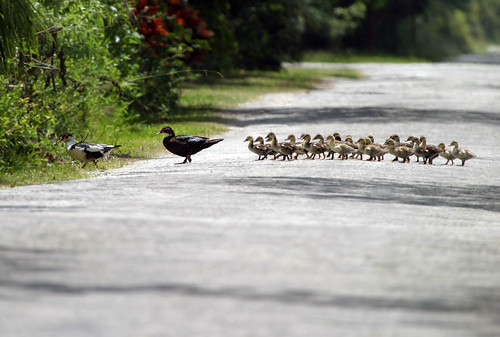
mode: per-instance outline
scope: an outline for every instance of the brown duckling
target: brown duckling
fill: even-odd
[[[291,156],[294,151],[294,147],[289,143],[284,142],[280,143],[278,143],[276,136],[273,132],[269,132],[267,136],[266,135],[266,140],[272,141],[271,142],[271,148],[276,152],[282,155],[283,156],[283,160],[287,159],[290,160]]]
[[[347,145],[351,146],[355,151],[351,156],[351,158],[354,158],[362,160],[363,158],[363,154],[359,149],[359,145],[358,143],[354,143],[352,136],[349,135],[348,137],[347,135],[345,141]]]
[[[413,136],[409,136],[407,140],[412,142],[413,146],[414,153],[417,159],[416,162],[419,162],[419,158],[423,158],[425,165],[426,160],[424,152],[420,149],[420,142],[418,138]]]
[[[420,149],[423,153],[426,160],[426,164],[432,165],[432,163],[433,159],[437,157],[441,151],[441,149],[435,145],[431,145],[426,143],[427,141],[425,136],[421,136],[420,139]]]
[[[274,158],[272,159],[276,159],[278,157],[276,156],[281,156],[281,155],[277,153],[271,148],[271,144],[267,143],[265,144],[262,136],[257,136],[254,141],[255,143],[259,143],[260,145],[264,145],[270,151],[268,154],[268,155],[272,155]]]
[[[356,152],[356,150],[352,147],[348,145],[343,142],[337,141],[333,135],[329,135],[327,138],[327,143],[332,152],[340,154],[338,158],[344,160],[348,159],[348,155]],[[334,159],[333,153],[332,155],[332,159]]]
[[[303,148],[308,151],[311,155],[308,159],[315,159],[316,155],[320,156],[323,152],[324,154],[324,149],[322,146],[318,146],[317,143],[311,142],[311,136],[308,134],[302,134],[300,138],[303,140],[302,145]]]
[[[384,159],[384,155],[388,153],[388,151],[386,148],[386,146],[376,143],[374,143],[374,137],[370,135],[365,138],[366,142],[366,145],[373,145],[379,147],[381,150],[379,155],[377,155],[377,158],[379,161]]]
[[[400,142],[400,138],[398,134],[394,134],[389,137],[389,138],[394,140],[395,143],[395,147],[401,146],[410,147],[408,148],[413,148],[413,144],[411,143],[402,143]]]
[[[359,146],[359,150],[365,154],[369,156],[369,158],[365,160],[367,161],[371,161],[376,159],[377,157],[380,162],[382,156],[386,150],[379,147],[373,144],[367,144],[371,141],[369,139],[361,138],[358,140]]]
[[[439,155],[444,158],[448,160],[447,161],[445,165],[448,165],[448,163],[450,160],[452,164],[450,165],[454,165],[454,159],[457,157],[453,156],[452,151],[451,149],[446,149],[444,142],[437,145],[441,150],[440,154]]]
[[[450,143],[450,146],[454,146],[451,153],[455,157],[461,160],[462,162],[462,166],[464,166],[465,162],[466,161],[476,157],[476,155],[469,150],[464,148],[459,148],[458,146],[458,142],[454,140]]]
[[[298,156],[301,155],[306,155],[307,158],[309,158],[309,154],[307,150],[303,148],[302,144],[296,142],[296,138],[295,135],[291,134],[285,139],[288,140],[295,148],[295,159],[298,159]]]
[[[259,156],[257,160],[260,160],[267,159],[267,156],[271,153],[272,149],[264,144],[254,144],[254,140],[252,136],[247,136],[247,137],[244,141],[244,142],[248,141],[249,142],[248,147],[249,150]]]
[[[321,134],[316,134],[316,136],[312,139],[314,140],[318,140],[316,143],[317,146],[323,149],[323,158],[326,159],[325,151],[326,152],[330,155],[330,150],[329,145],[325,143],[324,138]],[[332,156],[333,154],[333,153],[331,154]]]
[[[402,158],[403,159],[402,163],[408,162],[409,164],[410,160],[409,157],[413,155],[414,155],[414,153],[413,149],[405,146],[396,146],[396,141],[390,138],[388,139],[387,139],[385,143],[390,154],[394,155],[396,157],[392,160],[394,161],[399,161],[398,158]]]

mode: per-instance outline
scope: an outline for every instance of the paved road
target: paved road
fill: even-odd
[[[140,162],[93,179],[0,190],[0,337],[31,337],[244,336],[499,336],[500,332],[500,134],[500,65],[451,64],[372,64],[344,65],[362,70],[368,76],[362,80],[332,79],[318,90],[295,94],[269,95],[229,112],[234,118],[223,142],[195,156],[191,165],[174,165],[180,159],[170,156]],[[464,166],[444,166],[441,157],[431,166],[385,162],[307,160],[256,162],[243,141],[247,135],[263,135],[272,129],[281,140],[290,133],[331,133],[335,131],[357,137],[372,134],[379,142],[397,131],[402,137],[426,135],[430,143],[457,141],[479,155]]]

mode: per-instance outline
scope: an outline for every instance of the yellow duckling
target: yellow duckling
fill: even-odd
[[[476,155],[469,150],[464,148],[458,148],[458,142],[454,140],[450,143],[450,146],[454,146],[451,153],[455,157],[461,160],[462,162],[462,167],[466,163],[464,162],[468,160],[476,157]]]
[[[356,150],[352,147],[342,142],[337,141],[333,135],[329,135],[327,138],[327,143],[329,147],[334,153],[338,153],[340,159],[344,160],[348,159],[348,155],[356,152]],[[332,155],[332,159],[334,159],[333,153]]]
[[[278,143],[277,140],[276,136],[273,132],[269,132],[267,136],[266,135],[266,139],[271,141],[271,146],[272,150],[282,155],[283,155],[283,160],[287,159],[290,160],[291,156],[294,151],[294,147],[289,143],[283,142],[285,143]]]
[[[409,147],[403,146],[396,146],[396,141],[392,139],[388,138],[385,143],[390,154],[394,155],[396,157],[392,160],[394,161],[399,161],[398,158],[402,158],[403,159],[402,163],[410,162],[409,156],[410,157],[415,154],[414,153],[413,149]]]
[[[454,161],[453,160],[457,157],[453,156],[452,151],[451,149],[446,149],[445,144],[443,143],[439,143],[438,146],[441,150],[440,154],[439,155],[444,158],[448,160],[447,161],[445,165],[448,165],[448,163],[450,160],[452,164],[450,165],[454,165]]]
[[[302,145],[303,148],[308,151],[311,155],[308,159],[315,159],[316,155],[320,155],[324,152],[324,148],[316,143],[311,143],[311,136],[308,134],[302,134],[300,138],[303,140]]]
[[[247,136],[247,137],[244,141],[244,142],[248,141],[249,142],[248,147],[249,150],[259,156],[257,160],[262,160],[267,158],[267,155],[271,154],[272,150],[270,146],[266,146],[266,144],[254,144],[254,140],[252,136]]]

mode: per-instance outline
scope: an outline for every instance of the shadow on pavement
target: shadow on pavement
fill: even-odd
[[[475,124],[500,125],[500,113],[448,110],[423,110],[392,108],[382,108],[367,107],[363,108],[274,108],[264,109],[260,108],[252,109],[227,110],[223,113],[232,115],[236,119],[227,119],[226,122],[231,125],[240,126],[276,124],[305,123],[337,122],[348,123],[368,123],[403,122],[407,123],[412,122],[420,122],[424,120],[429,123],[445,122],[448,123],[452,120],[457,122]]]
[[[453,207],[479,209],[495,212],[500,212],[500,186],[459,186],[436,184],[397,183],[393,181],[378,179],[376,181],[332,178],[281,177],[251,176],[246,178],[227,179],[228,184],[246,186],[256,186],[260,192],[268,190],[264,193],[288,194],[293,193],[311,199],[340,199],[353,200],[353,199],[379,202],[391,204],[398,204],[419,205],[437,207]]]

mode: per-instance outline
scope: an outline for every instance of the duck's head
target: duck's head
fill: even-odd
[[[285,139],[291,141],[291,142],[295,142],[296,140],[296,139],[295,135],[291,134]]]
[[[341,140],[341,137],[339,132],[335,132],[334,131],[333,136],[335,139],[336,140]]]
[[[249,141],[253,141],[253,137],[251,136],[247,136],[245,140],[243,141],[245,142]]]
[[[326,141],[335,141],[335,139],[333,135],[328,135],[326,139]]]
[[[300,137],[300,139],[304,140],[308,139],[306,140],[310,140],[311,136],[310,135],[306,133],[302,133]]]
[[[458,142],[455,140],[454,140],[448,145],[453,146],[458,146]]]
[[[442,150],[444,151],[446,146],[445,144],[441,142],[441,143],[438,144],[438,147]]]
[[[167,126],[163,127],[157,134],[158,135],[162,133],[166,133],[167,134],[176,136],[175,135],[175,134],[171,127]]]
[[[399,140],[400,138],[398,134],[394,134],[389,137],[389,138],[393,140]]]
[[[324,137],[320,134],[316,134],[314,138],[313,139],[313,140],[317,140],[315,139],[323,141],[324,139]]]
[[[372,135],[368,135],[367,138],[371,141],[372,145],[374,142],[374,137]]]
[[[366,139],[364,138],[359,138],[358,141],[358,143],[365,144],[366,144]]]
[[[274,132],[269,132],[267,136],[266,135],[266,140],[269,141],[270,141],[276,138],[276,136]]]
[[[384,144],[385,145],[392,147],[395,146],[395,142],[394,139],[390,138],[386,140]]]
[[[410,142],[416,141],[416,137],[412,136],[409,136],[406,141],[412,141]]]
[[[264,140],[262,136],[258,136],[255,140],[255,142],[265,143],[264,142]]]
[[[63,133],[65,134],[61,135],[60,139],[58,141],[60,142],[73,140],[74,138],[72,134],[70,133]]]

